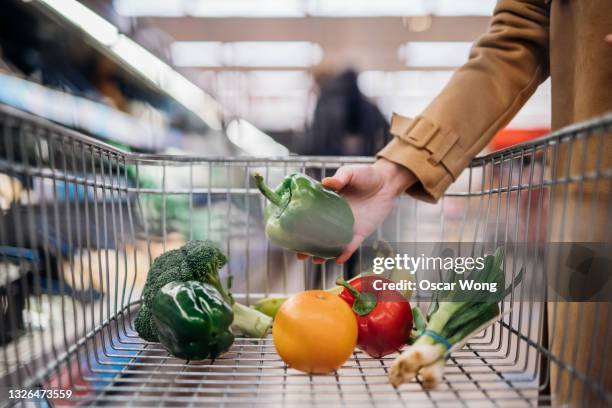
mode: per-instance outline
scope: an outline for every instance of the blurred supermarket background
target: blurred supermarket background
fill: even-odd
[[[351,0],[27,0],[4,0],[0,17],[0,102],[44,117],[96,137],[136,151],[190,153],[209,156],[245,155],[274,156],[289,154],[371,155],[387,141],[386,127],[391,111],[410,116],[418,114],[447,82],[454,69],[466,61],[471,42],[486,30],[495,0]],[[550,123],[550,89],[547,81],[490,147],[503,147],[524,138],[545,133]]]

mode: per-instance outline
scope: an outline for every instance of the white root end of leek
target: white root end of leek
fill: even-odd
[[[419,373],[422,385],[424,389],[432,389],[436,387],[442,380],[444,372],[445,364],[444,358],[442,358],[429,365],[422,367]]]
[[[440,344],[416,344],[410,347],[393,361],[389,374],[389,380],[395,387],[403,383],[412,380],[421,367],[429,365],[443,357],[446,350],[444,346]]]
[[[416,377],[416,372],[410,372],[406,370],[398,356],[398,358],[393,363],[391,367],[388,375],[389,381],[392,385],[396,387],[400,385],[405,382],[409,381]]]

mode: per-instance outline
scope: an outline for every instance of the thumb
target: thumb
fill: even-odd
[[[333,177],[327,177],[322,180],[323,186],[332,190],[336,191],[340,191],[349,184],[353,176],[353,171],[351,167],[345,166],[338,169]]]

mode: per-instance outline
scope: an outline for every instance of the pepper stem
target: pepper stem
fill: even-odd
[[[255,173],[254,177],[255,181],[257,187],[264,196],[270,201],[277,206],[279,206],[282,204],[282,200],[280,196],[272,190],[265,184],[264,179],[259,173]]]
[[[348,290],[353,295],[354,299],[352,310],[357,314],[361,316],[367,315],[375,308],[377,304],[377,300],[376,296],[372,293],[368,292],[360,292],[342,277],[338,277],[335,284],[342,286]]]

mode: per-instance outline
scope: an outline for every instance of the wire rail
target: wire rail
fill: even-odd
[[[261,222],[263,202],[250,180],[256,170],[273,184],[294,170],[320,178],[332,174],[340,165],[369,163],[373,159],[340,157],[216,158],[128,153],[23,112],[0,105],[0,171],[1,183],[0,255],[0,405],[27,404],[26,400],[8,399],[8,390],[62,389],[74,391],[68,403],[85,405],[284,406],[485,406],[612,405],[610,353],[612,313],[608,304],[599,302],[566,303],[549,293],[544,299],[535,289],[545,284],[544,264],[560,261],[545,254],[548,242],[610,242],[612,165],[610,155],[612,114],[552,133],[542,139],[476,158],[437,205],[423,204],[403,195],[375,236],[394,242],[479,242],[505,247],[524,242],[523,251],[505,259],[506,276],[515,277],[523,264],[532,271],[502,305],[503,317],[450,357],[442,384],[434,390],[424,390],[419,381],[394,388],[387,383],[387,371],[395,355],[375,360],[358,351],[332,376],[307,376],[287,367],[276,353],[271,339],[237,339],[229,352],[214,361],[187,362],[170,357],[158,344],[143,342],[131,327],[148,267],[156,256],[191,239],[213,239],[231,260],[221,274],[234,276],[234,297],[245,304],[271,294],[285,294],[332,285],[337,274],[362,269],[362,251],[357,252],[353,266],[321,265],[297,262],[293,256],[267,243]],[[59,406],[68,401],[50,400]]]

